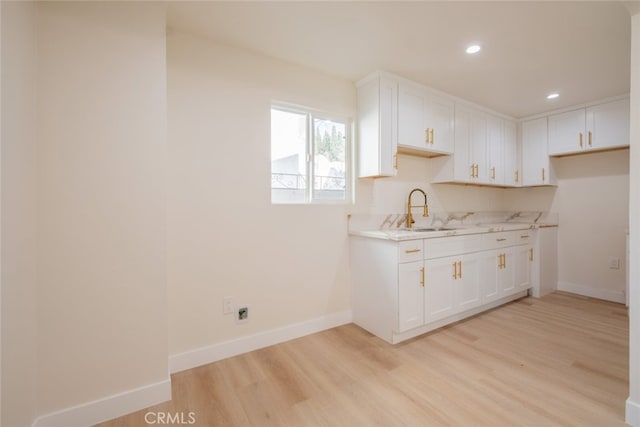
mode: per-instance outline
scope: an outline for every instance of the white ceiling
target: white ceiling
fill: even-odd
[[[630,14],[623,3],[614,1],[564,2],[549,1],[543,2],[404,2],[400,1],[372,2],[200,2],[178,1],[169,3],[167,23],[170,27],[204,35],[221,43],[258,52],[354,81],[375,70],[386,70],[517,118],[622,94],[629,92],[630,66]],[[482,44],[483,50],[475,56],[465,55],[464,48],[473,41]],[[560,98],[549,102],[545,96],[552,91],[560,92]]]

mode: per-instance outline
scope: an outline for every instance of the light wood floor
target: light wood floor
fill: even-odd
[[[540,299],[525,298],[404,343],[392,346],[351,324],[172,375],[173,401],[105,423],[101,427],[148,426],[143,417],[147,411],[184,413],[184,422],[189,421],[188,413],[192,412],[197,426],[549,426],[624,426],[624,402],[628,395],[628,316],[623,305],[557,292]]]

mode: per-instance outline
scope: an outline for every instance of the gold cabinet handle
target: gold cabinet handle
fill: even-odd
[[[406,255],[407,254],[412,253],[417,253],[421,251],[421,249],[409,249],[405,250]]]
[[[590,131],[588,131],[588,144],[590,148],[592,145],[592,132]]]
[[[453,262],[452,264],[453,270],[453,279],[456,280],[457,278],[457,262]]]
[[[471,167],[471,177],[474,178],[478,178],[478,164],[474,164],[476,163],[472,164],[471,163],[470,169]]]
[[[458,278],[461,279],[462,277],[462,262],[460,261],[458,261]]]
[[[398,170],[398,155],[396,152],[393,157],[393,168],[396,170]]]
[[[506,254],[503,253],[502,255],[503,261],[503,268],[504,270],[507,266],[506,265]]]
[[[530,237],[529,235],[521,235],[520,238],[522,239],[526,239]]]
[[[505,241],[508,239],[504,238],[498,238],[495,240],[499,242],[503,241]]]
[[[583,134],[581,131],[579,134],[579,145],[581,149],[583,146]]]
[[[498,268],[501,269],[502,269],[502,254],[499,254],[498,257]]]
[[[515,172],[515,183],[518,183],[519,181],[519,172],[517,169]]]
[[[533,248],[530,248],[529,251],[529,257],[530,261],[533,261],[534,259]]]
[[[495,180],[496,178],[496,168],[494,167],[491,168],[492,174],[492,179]]]
[[[544,184],[545,181],[545,169],[543,166],[542,171],[542,180]]]
[[[433,145],[435,142],[435,138],[434,134],[435,132],[434,128],[430,128],[430,143]]]
[[[425,270],[423,266],[420,270],[421,275],[420,282],[421,286],[424,287],[425,283]]]

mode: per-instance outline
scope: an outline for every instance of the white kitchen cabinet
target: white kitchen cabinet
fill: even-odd
[[[456,313],[456,307],[453,272],[454,269],[453,264],[455,262],[453,257],[449,257],[425,261],[425,296],[424,300],[425,310],[425,321],[428,322],[439,320],[452,315]]]
[[[479,262],[480,291],[482,303],[489,303],[499,299],[503,295],[500,291],[498,277],[498,273],[502,252],[497,250],[487,250],[478,254]]]
[[[398,118],[398,82],[394,77],[381,72],[376,72],[357,83],[358,111],[358,177],[374,177],[395,176],[397,172]]]
[[[514,254],[512,248],[507,248],[498,252],[498,264],[497,269],[498,291],[501,296],[510,295],[518,291],[517,290],[515,279],[515,269]]]
[[[450,98],[438,94],[422,86],[401,80],[398,90],[398,143],[401,150],[410,153],[429,157],[448,154],[452,154],[454,145],[453,136],[454,131],[453,126],[454,104]]]
[[[479,306],[481,302],[479,279],[479,261],[476,255],[459,255],[449,257],[426,260],[424,268],[425,272],[425,295],[424,299],[425,313],[425,323],[436,321]]]
[[[558,231],[557,227],[542,227],[537,230],[531,255],[533,258],[531,268],[531,275],[532,295],[535,297],[541,297],[556,290],[558,282]]]
[[[532,247],[528,245],[521,245],[504,249],[499,255],[498,264],[498,288],[501,296],[506,296],[531,288],[531,256]]]
[[[534,232],[527,230],[521,231],[512,231],[489,234],[485,236],[485,247],[492,247],[497,249],[484,252],[481,261],[481,276],[483,303],[487,303],[497,299],[516,294],[531,287],[530,273],[531,269],[531,250],[534,239]]]
[[[442,160],[436,159],[440,164],[438,172],[434,178],[434,182],[449,182],[483,184],[488,183],[487,172],[487,124],[485,114],[468,106],[457,103],[455,107],[455,130],[454,134],[455,146],[454,155]]]
[[[455,136],[454,169],[454,179],[461,182],[480,183],[488,183],[487,158],[487,121],[484,113],[467,106],[457,103],[455,113]]]
[[[374,334],[392,343],[396,343],[511,300],[524,296],[530,284],[528,277],[530,267],[520,263],[527,254],[529,231],[517,232],[491,233],[409,240],[400,242],[362,237],[352,237],[351,242],[352,297],[354,322]],[[500,273],[497,260],[501,258],[504,253],[509,273]],[[504,278],[498,279],[498,274],[504,274]],[[523,233],[527,233],[527,240],[522,237]]]
[[[521,245],[513,248],[514,274],[514,281],[517,291],[525,289],[529,289],[532,287],[531,276],[531,271],[533,260],[533,252],[534,250],[532,245]]]
[[[399,265],[398,270],[398,331],[403,332],[423,325],[425,320],[424,297],[425,293],[424,278],[425,273],[423,260],[416,262],[403,263]]]
[[[490,184],[503,186],[505,183],[505,121],[499,117],[488,115],[486,117],[487,145],[487,177]]]
[[[522,122],[522,186],[534,186],[555,185],[555,177],[553,172],[548,154],[547,141],[547,117],[544,117],[536,119]]]
[[[463,103],[456,103],[455,112],[455,148],[454,155],[435,164],[437,171],[433,182],[447,183],[446,182],[502,186],[516,186],[515,179],[507,179],[518,175],[516,128],[515,123],[485,112]]]
[[[548,116],[549,152],[550,156],[565,155],[620,148],[629,146],[629,99],[625,98],[589,107]]]
[[[504,124],[504,182],[505,186],[521,186],[521,173],[520,168],[521,160],[519,154],[519,149],[517,137],[517,127],[516,123],[505,119]]]
[[[480,287],[480,261],[477,253],[459,256],[451,262],[456,262],[457,272],[457,277],[454,278],[454,293],[455,309],[456,313],[463,312],[473,309],[481,305],[482,301]]]

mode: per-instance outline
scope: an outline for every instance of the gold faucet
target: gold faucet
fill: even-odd
[[[418,191],[424,195],[424,205],[422,205],[424,209],[423,217],[428,217],[427,194],[422,190],[418,188],[414,188],[409,194],[407,202],[407,213],[406,220],[407,228],[411,228],[413,223],[415,223],[411,211],[412,207],[416,207],[421,205],[411,205],[411,198],[414,192]]]

